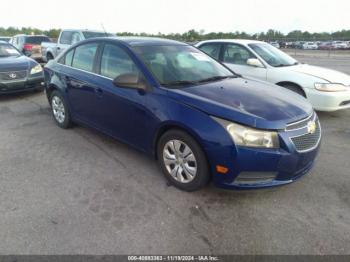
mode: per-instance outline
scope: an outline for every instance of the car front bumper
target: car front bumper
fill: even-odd
[[[19,80],[3,81],[0,82],[0,94],[8,94],[26,91],[36,90],[39,89],[44,88],[44,79],[42,74],[41,74],[37,76],[27,77],[29,78]]]
[[[305,91],[308,101],[311,103],[315,110],[322,111],[335,111],[350,108],[350,88],[348,91],[334,92],[324,92],[313,89],[305,89]]]
[[[317,130],[314,134],[309,133],[307,125],[313,118],[304,120],[306,125],[303,127],[298,127],[294,130],[284,130],[279,132],[280,144],[280,148],[276,149],[271,149],[255,148],[228,146],[214,149],[212,152],[206,152],[209,156],[214,182],[217,186],[229,189],[254,189],[271,187],[283,185],[291,183],[308,173],[314,165],[321,143],[321,127],[316,116]],[[228,172],[224,174],[216,172],[216,165],[227,166]],[[315,140],[311,144],[311,138]]]

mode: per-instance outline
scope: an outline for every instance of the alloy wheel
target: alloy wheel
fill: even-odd
[[[62,124],[65,120],[65,108],[63,102],[60,97],[56,96],[53,96],[52,101],[52,108],[53,114],[58,123]]]

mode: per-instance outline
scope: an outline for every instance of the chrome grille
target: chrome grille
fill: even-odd
[[[16,71],[4,72],[0,72],[0,80],[7,81],[12,81],[24,79],[27,77],[27,71],[25,70],[23,71]]]
[[[309,133],[294,137],[291,138],[291,140],[295,146],[296,150],[299,152],[304,152],[309,151],[315,148],[319,144],[321,137],[321,129],[319,121],[317,119],[316,124],[316,129],[314,133]]]
[[[312,114],[308,117],[299,121],[288,124],[286,128],[286,131],[289,131],[299,129],[306,127],[309,121],[311,120],[315,120],[316,118],[316,114],[314,113]]]

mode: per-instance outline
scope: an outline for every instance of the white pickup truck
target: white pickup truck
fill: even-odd
[[[88,30],[83,30],[65,29],[67,30],[62,30],[59,36],[57,43],[42,42],[41,46],[42,60],[46,62],[57,57],[60,53],[72,45],[80,41],[85,40],[90,38],[101,37],[108,37],[113,35],[105,32]]]

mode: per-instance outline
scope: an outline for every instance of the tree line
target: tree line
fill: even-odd
[[[346,40],[350,41],[350,30],[343,30],[332,32],[311,33],[307,31],[295,30],[285,34],[279,31],[271,29],[266,32],[251,34],[242,31],[226,32],[211,32],[207,33],[203,30],[197,31],[192,29],[184,33],[175,33],[165,34],[161,33],[155,34],[126,32],[119,32],[115,35],[122,36],[147,36],[167,38],[182,41],[191,42],[210,39],[227,39],[231,38],[233,39],[237,38],[244,39],[255,39],[265,41],[296,41],[300,40],[307,41],[316,41],[339,40]],[[18,34],[44,34],[51,38],[58,38],[59,34],[61,30],[59,29],[41,30],[36,28],[26,27],[19,28],[13,27],[4,28],[0,26],[0,36],[12,36]]]

